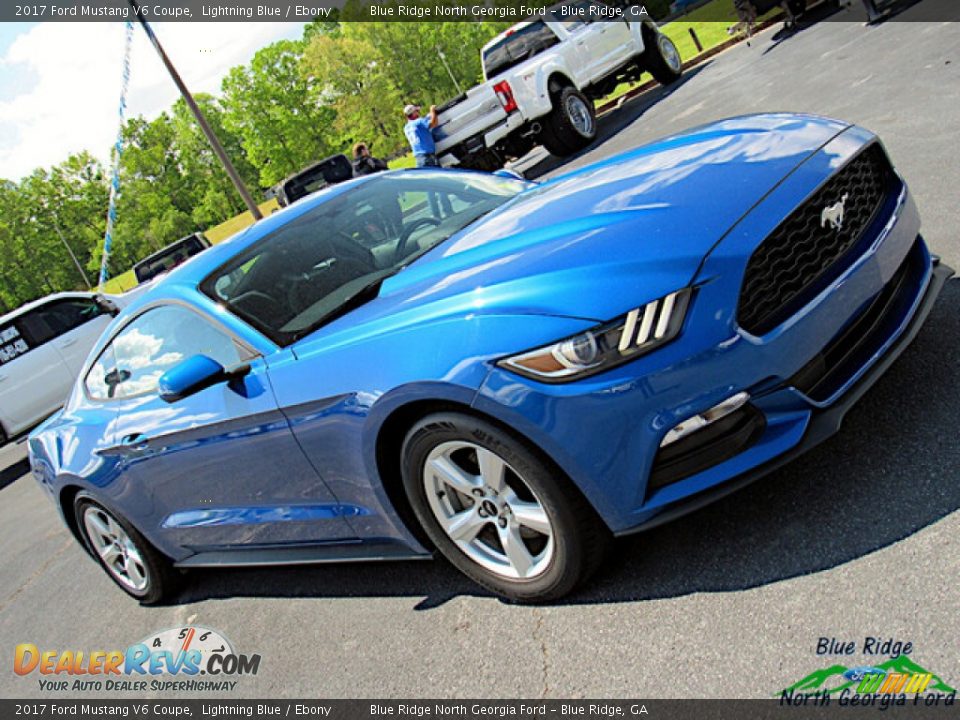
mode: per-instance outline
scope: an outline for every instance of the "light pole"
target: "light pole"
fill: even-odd
[[[457,91],[458,95],[463,93],[461,88],[446,60],[446,56],[438,44],[436,48],[438,55],[443,65],[451,79]]]
[[[55,211],[52,211],[53,223],[55,231],[66,249],[83,280],[88,290],[92,290],[92,286],[90,281],[77,257],[61,231],[59,227],[58,219]]]
[[[216,136],[182,79],[163,49],[153,31],[142,15],[138,0],[127,0],[151,43],[180,91],[186,103],[232,182],[255,220],[263,219],[259,209]]]

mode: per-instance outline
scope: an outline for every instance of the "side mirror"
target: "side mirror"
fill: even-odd
[[[205,355],[196,355],[186,359],[163,374],[159,381],[159,395],[165,402],[172,403],[196,393],[208,387],[242,377],[250,371],[250,367],[247,363],[228,372],[219,362]]]
[[[115,318],[120,312],[120,308],[113,301],[102,294],[98,293],[93,296],[93,303],[103,312]]]

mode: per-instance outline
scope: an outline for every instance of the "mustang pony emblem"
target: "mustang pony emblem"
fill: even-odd
[[[825,227],[829,223],[834,230],[838,230],[842,229],[845,210],[845,203],[848,198],[848,194],[845,194],[838,202],[823,209],[821,216],[821,227]]]

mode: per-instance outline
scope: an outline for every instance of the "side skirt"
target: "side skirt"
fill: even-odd
[[[203,551],[177,562],[174,566],[183,568],[253,566],[266,566],[377,561],[399,561],[433,559],[433,554],[416,553],[400,543],[385,540],[380,541],[285,547],[262,547]]]

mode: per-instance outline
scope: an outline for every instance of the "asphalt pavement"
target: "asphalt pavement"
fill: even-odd
[[[119,650],[161,629],[195,623],[217,629],[241,652],[261,654],[260,672],[241,680],[230,697],[769,697],[811,672],[835,664],[877,664],[885,658],[862,654],[867,637],[912,642],[911,659],[955,687],[960,686],[960,593],[960,497],[957,387],[960,383],[960,282],[952,281],[912,347],[849,415],[840,434],[779,472],[691,516],[614,544],[609,560],[585,589],[561,603],[539,607],[512,606],[480,591],[443,561],[195,571],[182,595],[169,606],[144,609],[121,593],[76,545],[42,491],[23,471],[23,444],[1,450],[0,505],[0,650],[7,658],[0,673],[0,697],[57,697],[40,689],[37,675],[18,677],[10,670],[14,644],[29,642],[48,649]],[[915,193],[929,243],[949,263],[960,268],[957,191],[960,174],[960,25],[909,23],[909,11],[895,21],[870,29],[858,23],[819,22],[776,44],[771,30],[710,60],[669,90],[654,90],[601,118],[601,141],[563,167],[537,150],[519,165],[532,175],[549,176],[703,122],[737,114],[775,110],[805,111],[853,120],[879,133]],[[816,654],[821,637],[857,643],[853,657]],[[102,690],[72,696],[141,696]]]

